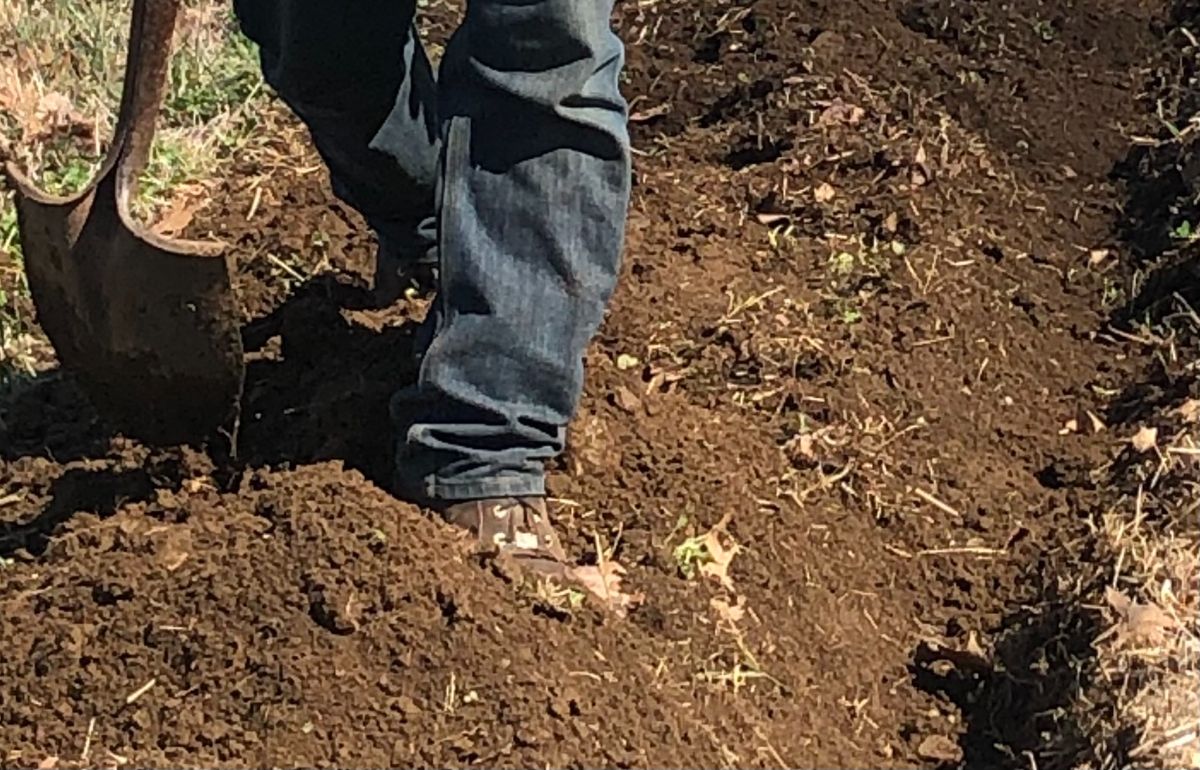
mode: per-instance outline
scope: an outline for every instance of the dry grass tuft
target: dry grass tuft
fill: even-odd
[[[1162,448],[1161,461],[1163,465],[1126,505],[1109,513],[1102,521],[1102,536],[1116,556],[1109,599],[1116,621],[1096,642],[1100,672],[1117,697],[1118,714],[1123,726],[1134,726],[1140,738],[1127,755],[1143,767],[1200,767],[1200,540],[1197,530],[1182,532],[1149,523],[1151,506],[1159,513],[1169,509],[1178,521],[1194,519],[1200,506],[1200,454],[1193,454],[1200,442],[1194,426],[1178,434],[1172,443]]]
[[[1095,640],[1099,673],[1115,707],[1112,724],[1096,725],[1100,736],[1135,736],[1117,756],[1102,757],[1102,766],[1200,768],[1200,518],[1200,399],[1189,398],[1178,404],[1163,405],[1147,416],[1122,457],[1108,469],[1112,488],[1127,490],[1099,521],[1099,540],[1113,556],[1107,598],[1113,625]],[[1143,324],[1138,332],[1154,340],[1164,369],[1193,387],[1200,367],[1200,317],[1178,292],[1171,292],[1160,305],[1157,322]]]

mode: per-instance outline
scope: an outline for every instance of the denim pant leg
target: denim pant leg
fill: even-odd
[[[439,149],[435,77],[413,23],[417,0],[234,0],[234,8],[244,33],[259,46],[264,78],[305,124],[330,172],[335,194],[361,214],[398,254],[413,260],[436,260],[435,192]]]
[[[618,87],[625,50],[610,26],[611,0],[470,0],[465,20],[448,47],[439,78],[444,147],[440,208],[441,294],[417,385],[396,395],[395,414],[412,416],[397,451],[397,481],[403,493],[443,501],[544,493],[544,462],[563,450],[565,429],[575,410],[583,387],[583,356],[614,289],[622,249],[630,186],[630,158],[625,104]]]

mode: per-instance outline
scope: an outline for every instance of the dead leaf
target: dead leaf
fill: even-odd
[[[43,759],[37,766],[38,770],[52,770],[57,767],[59,761],[59,757],[55,755],[56,756],[49,756]]]
[[[933,761],[958,763],[963,759],[963,751],[956,741],[943,735],[931,735],[922,740],[917,749],[917,753],[921,758]]]
[[[1127,620],[1127,629],[1129,636],[1138,641],[1157,643],[1161,641],[1166,632],[1176,627],[1175,620],[1156,604],[1146,604],[1134,603],[1129,610]]]
[[[817,127],[821,127],[840,124],[851,126],[857,125],[866,116],[866,110],[856,105],[848,104],[838,100],[823,110],[816,122]]]
[[[745,598],[739,595],[734,603],[732,603],[720,597],[713,597],[710,601],[710,605],[717,615],[719,620],[734,626],[744,618],[745,614]]]
[[[884,219],[883,226],[886,232],[890,234],[897,232],[899,224],[899,217],[897,213],[892,212]]]
[[[1160,642],[1166,632],[1176,627],[1176,621],[1155,603],[1144,604],[1134,600],[1119,590],[1110,586],[1105,591],[1106,600],[1118,615],[1120,621],[1119,636],[1132,639],[1139,642],[1155,644]]]
[[[1157,428],[1148,426],[1143,426],[1131,439],[1131,444],[1134,450],[1140,453],[1147,452],[1156,447],[1158,433]]]
[[[1108,585],[1105,591],[1105,599],[1109,604],[1119,615],[1123,616],[1127,614],[1129,607],[1134,603],[1131,599],[1118,589]]]
[[[1095,267],[1107,260],[1111,253],[1108,249],[1100,248],[1089,250],[1089,264],[1091,267]]]
[[[1108,428],[1100,417],[1090,410],[1086,410],[1086,414],[1091,423],[1093,433],[1099,433],[1104,431]]]
[[[1185,423],[1200,422],[1200,399],[1191,399],[1184,402],[1177,410]]]
[[[933,178],[933,174],[928,165],[928,156],[923,144],[916,151],[910,177],[912,185],[919,187],[926,185]]]
[[[602,602],[619,616],[623,616],[631,609],[641,604],[646,597],[641,593],[628,593],[622,590],[622,580],[627,571],[614,560],[606,560],[597,565],[580,566],[573,569],[571,574],[577,583]]]
[[[833,200],[836,196],[836,190],[827,181],[817,186],[814,190],[814,199],[819,203],[824,203]]]
[[[618,370],[625,371],[631,369],[639,365],[640,363],[639,359],[635,356],[622,353],[617,356],[616,363]]]
[[[698,571],[703,576],[716,579],[729,591],[734,592],[734,585],[729,571],[733,558],[741,551],[741,546],[730,539],[730,545],[726,546],[721,540],[721,533],[730,538],[725,528],[727,517],[704,535],[702,541],[710,559],[699,565]]]
[[[640,412],[642,403],[639,397],[631,390],[627,387],[623,386],[619,386],[613,394],[615,404],[624,411],[630,414],[636,414]]]
[[[1063,428],[1059,430],[1059,435],[1067,435],[1078,431],[1078,421],[1075,419],[1070,419],[1065,423]]]
[[[91,136],[92,126],[75,107],[69,96],[56,91],[46,93],[40,97],[33,111],[32,125],[26,126],[27,139],[42,139],[57,133],[66,133],[76,136]]]
[[[153,231],[160,235],[176,235],[186,229],[193,219],[196,212],[200,206],[199,201],[189,201],[182,199],[177,199],[153,227]]]

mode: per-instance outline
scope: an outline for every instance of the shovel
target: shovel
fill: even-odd
[[[149,156],[156,120],[166,90],[172,38],[181,0],[134,0],[122,98],[114,138],[97,177],[77,196],[65,198],[45,194],[10,163],[5,167],[15,198],[27,279],[40,323],[54,347],[63,368],[73,374],[102,416],[119,432],[152,444],[202,444],[222,436],[233,449],[244,377],[244,362],[237,308],[231,284],[231,261],[222,244],[162,238],[136,224],[129,207]]]

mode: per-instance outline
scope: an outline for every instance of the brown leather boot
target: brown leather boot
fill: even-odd
[[[556,578],[564,581],[570,578],[571,570],[566,553],[557,534],[551,524],[545,499],[538,497],[499,498],[453,503],[442,508],[442,514],[447,522],[462,528],[476,536],[482,545],[497,548],[499,552],[511,557],[515,565],[539,576]]]

